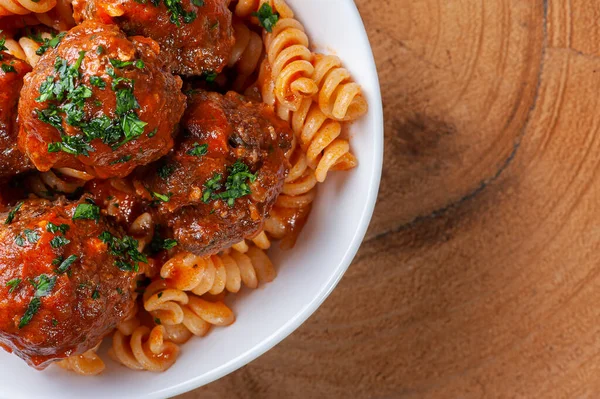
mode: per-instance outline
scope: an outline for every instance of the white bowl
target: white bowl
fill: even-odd
[[[254,291],[245,290],[231,303],[238,320],[230,327],[213,329],[207,337],[193,339],[183,345],[181,354],[175,365],[165,373],[138,372],[132,371],[107,359],[107,370],[98,377],[82,377],[55,367],[39,372],[29,368],[15,356],[0,352],[0,398],[17,398],[162,398],[177,395],[209,383],[245,365],[274,346],[295,330],[314,312],[333,290],[356,254],[368,226],[376,201],[382,165],[383,139],[383,115],[377,73],[368,39],[356,6],[352,0],[288,0],[299,20],[303,22],[316,50],[336,53],[362,86],[369,103],[369,114],[351,126],[352,147],[360,163],[358,168],[350,172],[334,172],[320,188],[310,219],[292,251],[272,251],[272,257],[278,268],[278,276],[275,281]]]

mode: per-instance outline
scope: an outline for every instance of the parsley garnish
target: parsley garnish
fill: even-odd
[[[100,46],[97,47],[96,52],[99,55],[103,54],[104,51],[104,47],[100,45]]]
[[[74,255],[70,255],[68,258],[61,262],[56,271],[59,275],[60,274],[67,272],[70,267],[78,258],[78,256]]]
[[[96,300],[100,298],[100,293],[97,287],[96,287],[93,292],[91,296],[92,299]]]
[[[149,139],[150,138],[154,137],[157,133],[158,132],[158,128],[156,128],[148,134]]]
[[[125,236],[121,239],[114,236],[108,231],[105,231],[100,234],[99,239],[107,245],[111,254],[116,257],[115,264],[120,270],[127,271],[133,271],[137,272],[139,269],[139,262],[147,263],[148,261],[146,256],[139,252],[138,247],[138,241],[129,236]]]
[[[154,192],[152,192],[152,196],[159,200],[163,202],[169,202],[171,197],[174,194],[170,193],[167,193],[166,195]]]
[[[93,220],[98,221],[100,214],[100,208],[94,204],[84,203],[80,203],[77,207],[73,215],[72,220],[77,220],[82,219]]]
[[[247,165],[238,160],[232,166],[228,168],[228,176],[225,183],[225,191],[218,193],[214,192],[222,188],[221,182],[222,178],[222,174],[216,174],[204,184],[205,188],[202,199],[206,204],[211,200],[225,200],[229,206],[233,206],[236,199],[243,197],[252,193],[247,181],[254,182],[256,179],[256,175],[251,173]]]
[[[175,239],[166,238],[168,239],[163,239],[158,231],[161,228],[158,224],[155,228],[155,232],[152,239],[150,243],[150,254],[156,254],[163,250],[169,250],[173,248],[179,244]]]
[[[29,324],[34,315],[38,312],[41,305],[41,301],[40,298],[34,297],[30,302],[26,311],[22,317],[21,318],[18,327],[20,329],[24,328],[25,326]]]
[[[92,76],[91,78],[90,76],[90,84],[97,87],[101,89],[105,89],[106,85],[106,83],[100,77],[96,76]]]
[[[55,36],[51,39],[45,38],[47,39],[43,39],[43,42],[39,49],[36,50],[36,54],[39,56],[43,55],[47,50],[49,48],[56,48],[66,34],[66,32],[62,32]],[[39,40],[33,39],[35,40],[39,42],[41,41]]]
[[[116,160],[110,162],[110,165],[113,165],[121,163],[125,163],[131,160],[132,156],[130,155],[126,155]]]
[[[7,292],[12,293],[13,293],[20,284],[23,281],[19,278],[15,278],[7,282],[5,286],[10,287],[9,291]]]
[[[10,211],[5,221],[5,225],[12,223],[16,214],[20,209],[22,206],[24,202],[20,202]]]
[[[28,229],[25,229],[24,232],[25,236],[30,243],[34,244],[38,242],[40,238],[40,234],[36,231]]]
[[[55,236],[50,242],[51,247],[54,248],[59,248],[66,245],[70,243],[70,240],[69,240],[63,236]]]
[[[154,320],[155,324],[160,325],[161,325],[161,321],[160,319],[155,317]]]
[[[3,63],[0,67],[1,68],[3,72],[8,73],[15,73],[17,72],[14,66],[6,64]]]
[[[273,28],[278,21],[280,16],[276,11],[274,14],[272,7],[268,3],[264,3],[257,12],[253,13],[252,15],[257,17],[259,21],[261,26],[264,27],[267,32],[271,33]]]
[[[157,172],[158,176],[163,179],[165,180],[173,174],[176,169],[176,165],[174,164],[165,163],[158,167]]]
[[[9,49],[5,46],[6,39],[7,38],[3,37],[1,38],[0,39],[0,51],[5,51]],[[0,33],[2,32],[0,29]]]
[[[206,82],[211,83],[215,81],[218,76],[218,73],[213,71],[209,72],[204,72],[202,75],[202,77]]]
[[[46,226],[46,230],[49,232],[54,234],[58,232],[62,233],[64,235],[70,229],[70,225],[64,224],[57,225],[51,222],[48,222]]]
[[[188,155],[199,157],[206,155],[208,151],[208,144],[204,144],[194,143],[194,144],[193,148],[188,151],[187,152]]]
[[[181,25],[180,18],[184,23],[188,24],[194,21],[197,17],[197,12],[189,12],[183,9],[181,2],[181,0],[163,0],[166,7],[170,16],[170,22],[174,24],[178,27],[182,26]],[[158,5],[160,0],[156,1],[153,0],[153,4]],[[197,1],[199,0],[192,0]]]
[[[21,318],[18,326],[19,330],[29,324],[34,315],[38,312],[41,305],[41,301],[40,298],[48,296],[54,287],[56,282],[57,276],[49,277],[43,273],[33,281],[29,280],[36,290],[32,299],[29,304],[27,309],[25,313]]]

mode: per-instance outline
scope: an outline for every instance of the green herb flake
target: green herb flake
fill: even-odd
[[[98,221],[100,214],[100,208],[94,204],[86,203],[80,203],[77,207],[73,215],[72,220],[93,220]]]
[[[167,193],[166,195],[154,192],[152,192],[152,196],[157,199],[163,202],[169,202],[171,197],[174,194],[170,193]]]
[[[21,208],[24,203],[25,202],[19,202],[8,214],[8,215],[5,221],[5,225],[7,225],[11,224],[15,217],[17,213]]]
[[[55,234],[59,232],[63,234],[64,235],[70,228],[71,227],[67,224],[63,224],[57,225],[51,222],[48,222],[46,226],[46,230],[51,233]]]
[[[3,63],[0,67],[1,68],[3,72],[8,73],[17,73],[17,72],[13,65],[11,65]]]
[[[61,274],[62,274],[68,271],[71,266],[78,258],[78,256],[74,255],[70,255],[68,258],[61,262],[57,269],[56,268],[56,273]]]
[[[36,54],[39,56],[43,55],[49,48],[56,48],[66,34],[66,32],[62,32],[55,36],[51,39],[45,38],[47,39],[43,39],[43,42],[41,46],[36,50]]]
[[[25,229],[24,232],[25,236],[30,243],[34,244],[38,242],[40,238],[40,234],[36,231],[35,230]]]
[[[121,239],[114,236],[108,231],[105,231],[100,234],[99,239],[107,245],[111,254],[116,257],[115,264],[121,271],[132,271],[137,272],[139,269],[139,262],[148,263],[147,257],[138,251],[138,241],[129,236],[125,236]]]
[[[50,242],[51,247],[54,248],[59,248],[66,245],[70,243],[70,240],[69,240],[63,236],[55,236]]]
[[[194,143],[193,148],[187,151],[187,154],[193,156],[200,157],[205,156],[208,152],[208,144],[204,144]]]
[[[225,183],[225,191],[219,193],[215,192],[222,188],[221,182],[222,178],[221,174],[216,174],[205,183],[202,200],[207,203],[211,200],[225,200],[229,206],[233,206],[236,199],[252,194],[248,182],[253,183],[256,179],[256,175],[251,173],[247,165],[238,160],[232,166],[228,168],[228,176]]]
[[[6,286],[11,288],[7,291],[12,294],[20,284],[23,281],[19,278],[16,278],[11,280],[6,283]]]
[[[158,176],[163,179],[165,180],[169,178],[174,172],[177,168],[175,164],[173,164],[165,163],[158,167],[157,172]]]
[[[131,160],[132,158],[132,156],[130,155],[126,155],[116,160],[110,162],[110,165],[114,165],[122,163],[125,163]]]
[[[100,297],[100,292],[97,287],[96,287],[93,292],[91,296],[92,299],[95,300],[99,299]]]
[[[97,76],[93,76],[91,77],[90,78],[90,84],[101,89],[105,89],[106,87],[106,82],[101,78]]]
[[[22,247],[26,246],[25,245],[25,240],[23,236],[19,235],[17,235],[14,240],[16,245]]]
[[[155,324],[160,325],[161,325],[161,321],[160,319],[155,317],[154,320]]]
[[[279,13],[273,11],[272,7],[268,3],[264,3],[257,12],[253,13],[252,15],[257,17],[261,26],[268,32],[271,33],[273,28],[278,21],[280,17]]]
[[[21,318],[19,323],[18,328],[21,329],[28,325],[31,321],[34,315],[38,312],[41,305],[41,301],[40,298],[34,297],[30,302],[24,314]]]

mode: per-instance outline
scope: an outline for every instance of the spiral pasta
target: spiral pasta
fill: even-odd
[[[340,121],[353,121],[361,117],[367,112],[368,108],[367,102],[362,93],[361,87],[357,83],[353,82],[350,73],[346,69],[342,67],[342,62],[337,56],[329,55],[316,54],[314,58],[314,73],[312,77],[319,88],[318,99],[318,103],[321,110],[327,117]]]
[[[236,77],[232,85],[233,90],[241,92],[245,89],[246,83],[249,77],[257,71],[262,54],[263,42],[261,37],[255,32],[249,29],[243,22],[235,21],[233,25],[236,41],[230,58],[228,63],[228,67],[236,69]]]
[[[68,194],[72,194],[83,187],[86,182],[90,181],[93,177],[87,173],[69,168],[61,168],[32,175],[27,179],[27,184],[30,190],[39,197],[53,199],[57,193]]]
[[[235,14],[241,17],[247,17],[258,11],[263,4],[267,4],[281,17],[270,32],[264,31],[263,37],[266,53],[266,57],[271,67],[271,74],[274,84],[274,93],[280,103],[292,110],[297,110],[302,99],[314,96],[319,89],[311,76],[315,72],[312,63],[313,55],[309,48],[309,41],[302,24],[294,18],[294,14],[284,0],[240,0],[235,7]]]
[[[103,372],[105,368],[105,364],[102,359],[98,356],[96,352],[99,346],[98,346],[80,355],[75,355],[58,362],[57,365],[64,369],[72,371],[80,375],[90,376],[97,375]]]
[[[58,31],[65,31],[76,25],[73,17],[72,0],[0,0],[0,17],[15,15],[26,16],[20,21],[24,24],[29,25],[43,24]]]
[[[164,371],[171,367],[174,364],[179,353],[179,346],[172,342],[165,340],[165,331],[164,327],[159,325],[151,329],[145,326],[139,326],[134,329],[130,335],[126,335],[119,329],[114,333],[112,346],[108,354],[116,361],[131,369],[138,370],[145,370],[157,372]]]
[[[276,272],[270,260],[264,252],[257,247],[251,246],[245,254],[232,250],[227,254],[215,255],[204,258],[188,253],[179,253],[167,261],[161,269],[161,276],[172,286],[183,291],[190,291],[199,296],[208,293],[214,295],[219,294],[226,290],[235,293],[239,291],[242,283],[250,288],[257,288],[259,282],[270,282],[275,278]]]

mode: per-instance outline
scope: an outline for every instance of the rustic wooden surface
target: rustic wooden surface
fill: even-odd
[[[600,147],[600,1],[591,0],[358,0],[375,51],[381,79],[386,121],[385,165],[378,205],[368,235],[352,267],[322,308],[287,340],[243,369],[181,398],[363,398],[600,397],[600,215],[598,171]]]

